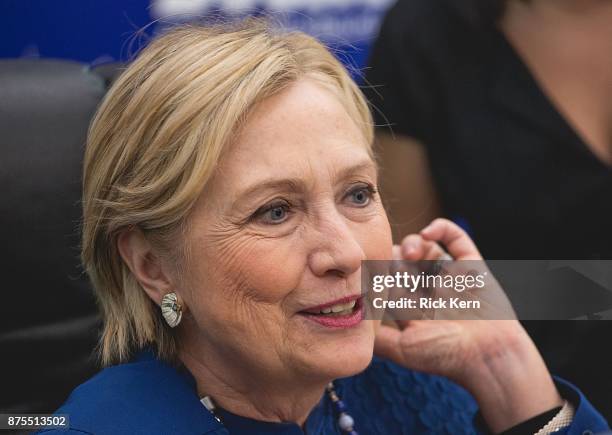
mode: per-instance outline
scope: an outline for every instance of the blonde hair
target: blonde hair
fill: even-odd
[[[188,214],[212,174],[220,156],[254,105],[306,75],[325,85],[334,92],[362,131],[368,143],[373,143],[372,118],[362,93],[336,58],[313,38],[299,32],[280,33],[261,20],[247,19],[239,23],[210,25],[184,25],[173,28],[150,43],[129,66],[109,90],[90,126],[84,162],[82,245],[82,261],[93,285],[103,316],[103,327],[99,347],[101,360],[104,365],[125,362],[135,351],[152,345],[162,359],[173,360],[176,355],[177,343],[172,331],[165,323],[156,304],[150,299],[120,257],[117,247],[117,237],[120,232],[133,227],[140,228],[153,244],[162,247],[169,253],[178,253]],[[175,257],[180,264],[180,254]]]

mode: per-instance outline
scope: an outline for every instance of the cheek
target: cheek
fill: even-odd
[[[271,239],[264,239],[253,242],[248,255],[236,257],[236,261],[240,263],[240,267],[235,272],[243,281],[248,288],[257,293],[257,297],[260,301],[272,303],[281,302],[290,292],[298,287],[302,276],[304,263],[300,256],[295,254],[295,247],[286,241],[282,241]]]
[[[367,260],[392,260],[392,235],[390,225],[384,211],[382,211],[365,224],[359,224],[355,230],[356,236],[363,250]]]
[[[242,303],[247,302],[258,302],[268,304],[273,304],[281,302],[287,294],[299,284],[303,267],[302,261],[296,255],[292,255],[291,244],[286,241],[270,238],[254,237],[247,234],[238,234],[218,243],[205,243],[205,252],[194,253],[193,258],[206,258],[207,267],[199,274],[208,279],[216,292],[222,294],[227,299],[238,300]]]

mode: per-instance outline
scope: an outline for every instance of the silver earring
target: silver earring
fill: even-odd
[[[172,328],[176,327],[180,322],[182,318],[182,308],[178,301],[177,293],[171,292],[164,295],[161,302],[161,311],[164,318],[168,325]]]

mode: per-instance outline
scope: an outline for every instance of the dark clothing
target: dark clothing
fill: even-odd
[[[537,84],[529,70],[500,31],[494,25],[474,27],[459,14],[451,0],[400,0],[390,11],[383,22],[379,38],[374,46],[366,76],[369,87],[364,90],[374,107],[375,122],[384,130],[389,123],[393,133],[414,137],[425,145],[434,179],[446,216],[467,222],[472,236],[486,259],[612,259],[612,169],[598,159],[553,105]],[[580,324],[568,321],[526,324],[553,370],[577,383],[608,416],[612,416],[612,356],[609,343],[612,336],[612,322]]]

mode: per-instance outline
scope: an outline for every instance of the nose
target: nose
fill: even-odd
[[[346,277],[359,270],[361,262],[367,258],[357,237],[358,224],[351,225],[347,219],[337,212],[328,215],[323,219],[318,220],[313,236],[313,248],[308,258],[309,265],[314,275],[322,277],[328,275]]]

